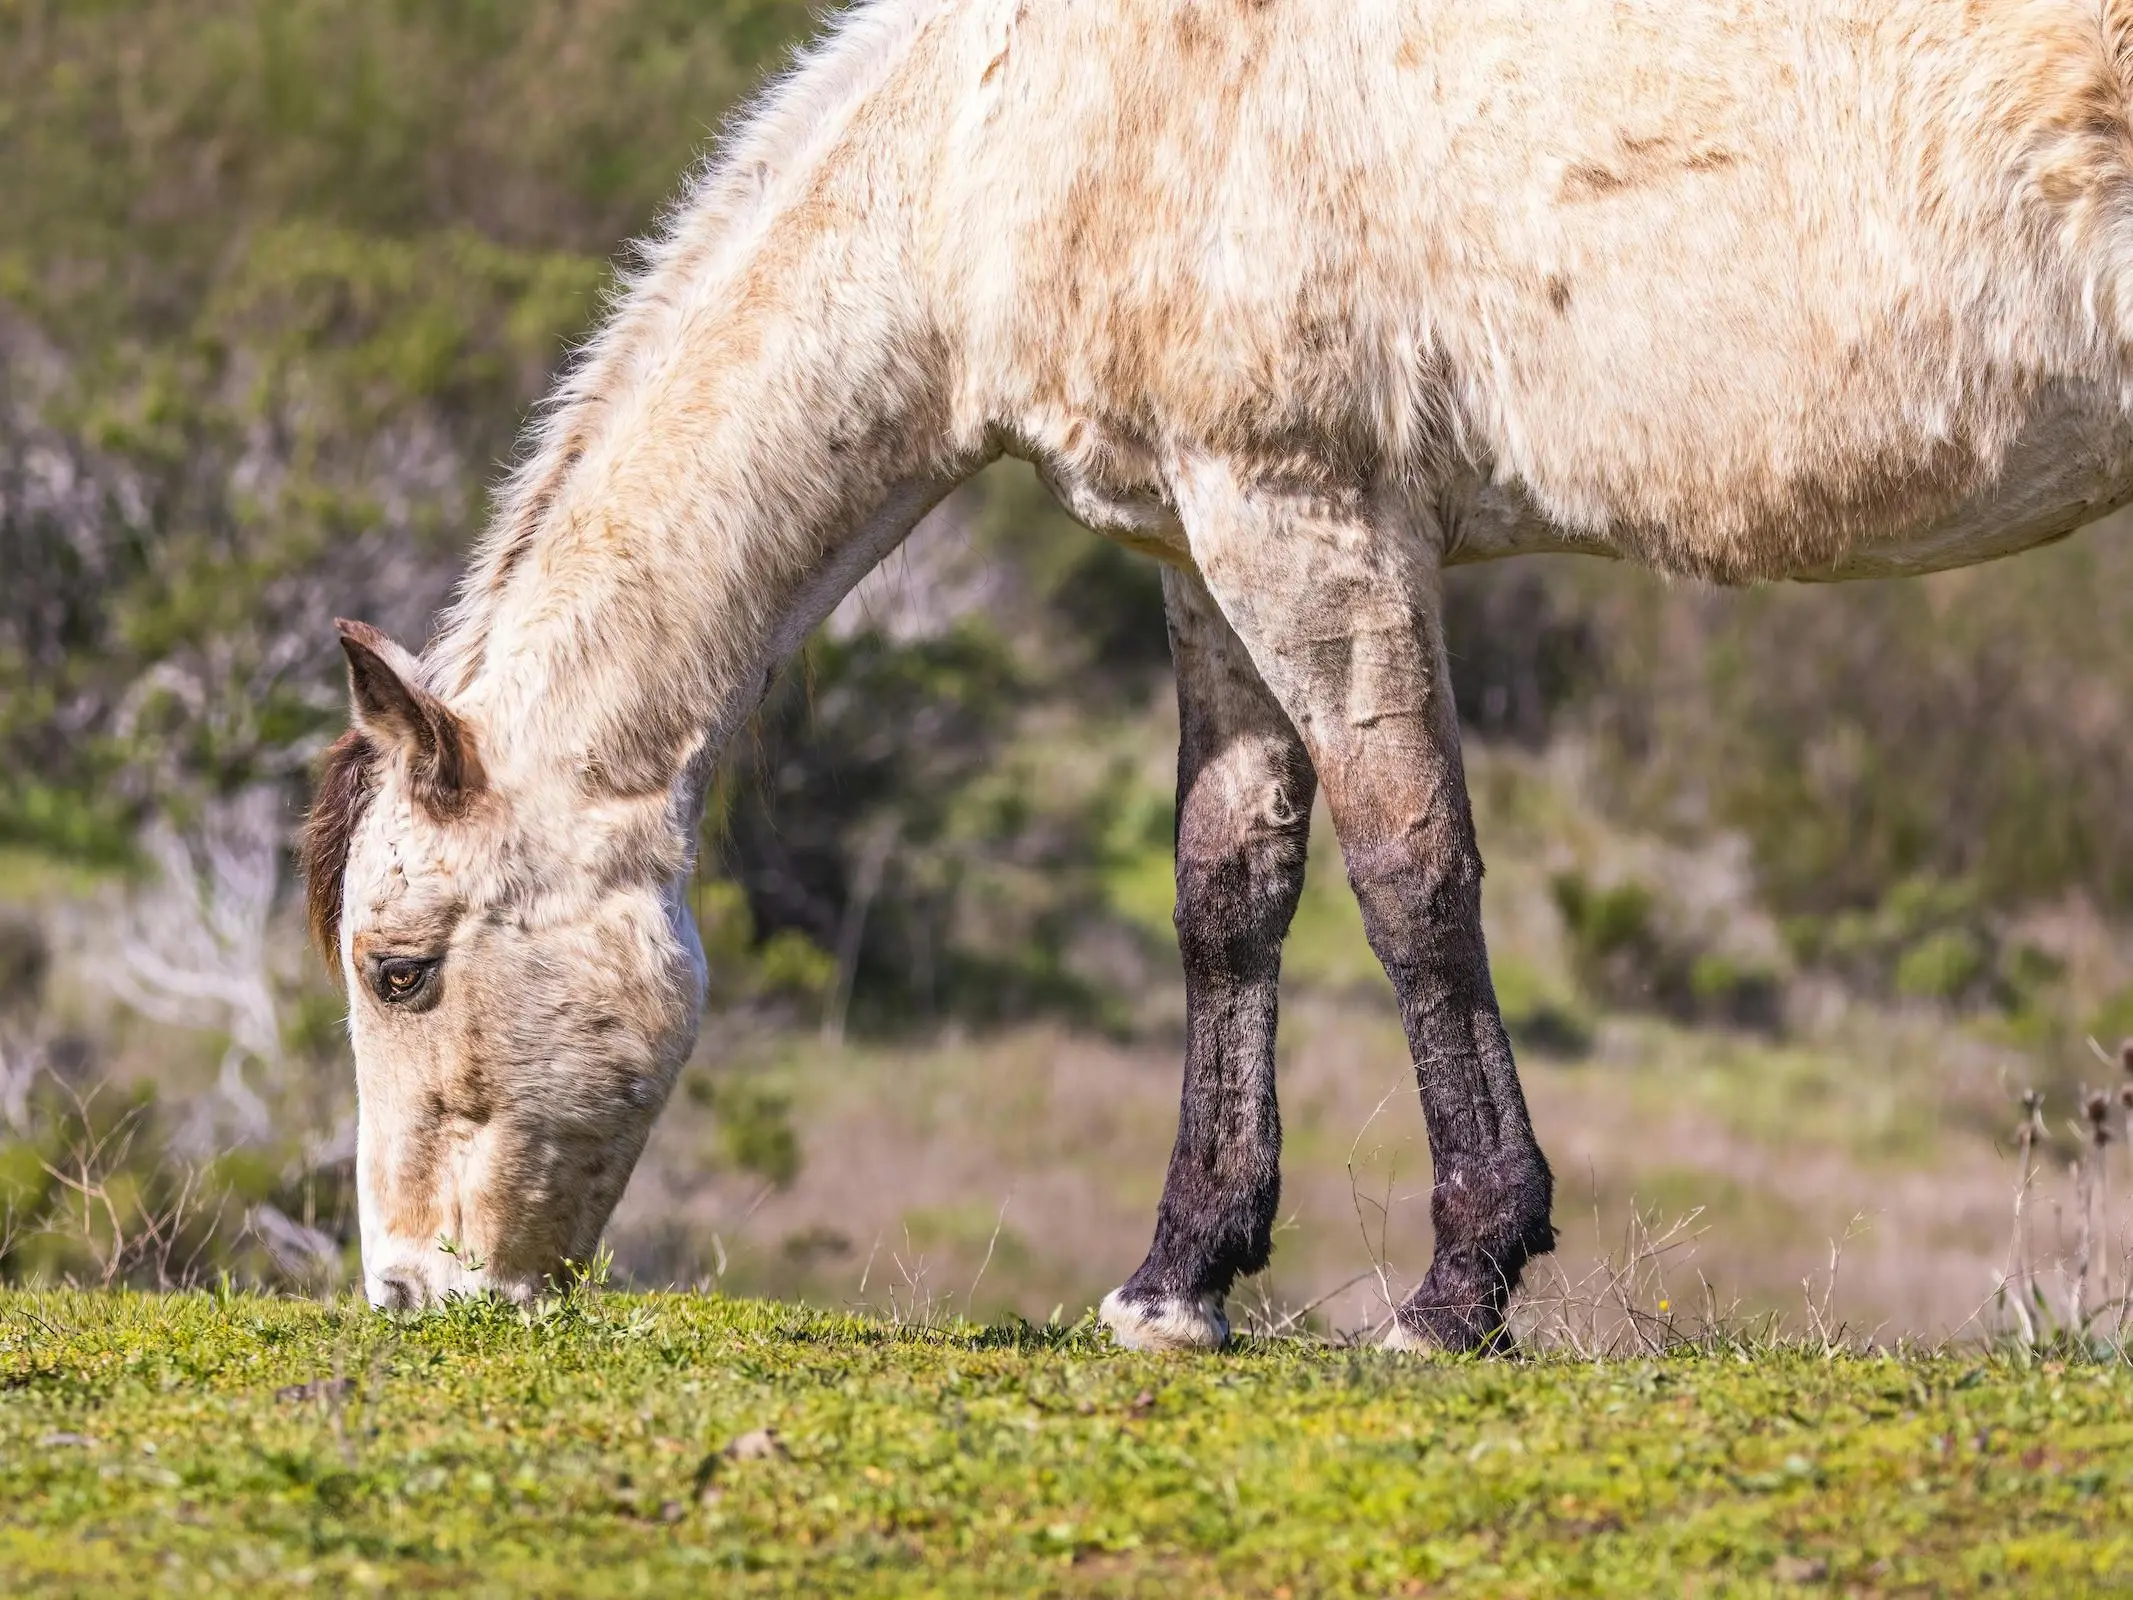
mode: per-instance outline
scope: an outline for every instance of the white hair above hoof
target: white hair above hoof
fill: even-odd
[[[1464,1346],[1449,1344],[1443,1339],[1411,1325],[1397,1314],[1378,1343],[1378,1348],[1389,1351],[1413,1353],[1449,1354],[1467,1353],[1512,1356],[1517,1353],[1517,1344],[1509,1328],[1499,1322],[1491,1335]]]
[[[1147,1307],[1124,1300],[1120,1291],[1114,1290],[1100,1303],[1099,1318],[1121,1348],[1137,1351],[1213,1350],[1222,1348],[1230,1338],[1230,1327],[1220,1296],[1206,1295],[1190,1298],[1166,1297]]]
[[[1407,1326],[1399,1317],[1395,1315],[1379,1344],[1379,1348],[1389,1351],[1404,1352],[1429,1352],[1439,1348],[1436,1343],[1423,1334]]]

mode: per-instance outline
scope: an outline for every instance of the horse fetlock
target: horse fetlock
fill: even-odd
[[[1464,1251],[1448,1252],[1440,1249],[1423,1281],[1396,1312],[1384,1345],[1396,1349],[1440,1349],[1452,1352],[1508,1353],[1511,1343],[1503,1315],[1518,1276],[1515,1269],[1507,1273],[1495,1260]]]
[[[1501,1231],[1484,1244],[1461,1243],[1439,1234],[1439,1245],[1424,1280],[1396,1312],[1389,1348],[1438,1348],[1455,1352],[1509,1353],[1512,1345],[1504,1314],[1529,1258],[1553,1249],[1554,1229],[1544,1219],[1536,1226],[1529,1224],[1523,1232]]]
[[[1262,1128],[1251,1135],[1264,1159],[1258,1170],[1227,1170],[1197,1158],[1189,1148],[1183,1160],[1174,1154],[1151,1248],[1122,1290],[1128,1297],[1144,1302],[1163,1297],[1223,1299],[1237,1279],[1259,1272],[1269,1262],[1281,1188],[1271,1146],[1279,1134]]]
[[[1527,1260],[1551,1252],[1556,1238],[1552,1220],[1552,1174],[1538,1146],[1525,1145],[1479,1161],[1441,1160],[1431,1196],[1432,1224],[1438,1244],[1438,1257],[1460,1256],[1488,1262],[1515,1287]]]
[[[1433,1190],[1432,1213],[1438,1246],[1424,1280],[1399,1308],[1384,1344],[1395,1349],[1430,1348],[1507,1353],[1511,1344],[1503,1314],[1529,1260],[1552,1251],[1556,1235],[1550,1216],[1552,1178],[1538,1149],[1504,1153],[1493,1161],[1449,1166]]]
[[[1151,1352],[1221,1349],[1231,1335],[1222,1296],[1213,1294],[1141,1296],[1127,1286],[1107,1294],[1099,1307],[1099,1318],[1123,1349]]]

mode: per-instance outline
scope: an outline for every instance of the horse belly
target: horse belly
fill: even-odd
[[[2112,409],[2085,412],[2061,409],[2033,423],[2007,451],[1998,470],[1977,489],[1932,503],[1932,511],[1852,541],[1849,547],[1826,561],[1754,571],[1753,578],[1820,582],[1912,576],[1995,560],[2059,540],[2133,502],[2133,429]],[[1446,563],[1459,565],[1530,553],[1583,553],[1651,563],[1649,531],[1574,526],[1551,518],[1519,483],[1479,475],[1447,488],[1437,507],[1447,535]],[[1822,541],[1776,527],[1750,542],[1772,549],[1820,548]],[[1696,544],[1696,529],[1674,528],[1662,542],[1681,548]]]
[[[1911,576],[1994,560],[2056,541],[2133,501],[2133,440],[2124,417],[2112,409],[2086,414],[2061,409],[2041,418],[2017,438],[1993,477],[1928,519],[1858,543],[1832,563],[1785,572],[1783,577],[1809,582]]]

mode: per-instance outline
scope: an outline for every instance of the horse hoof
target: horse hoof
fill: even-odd
[[[1206,1295],[1191,1298],[1168,1296],[1146,1306],[1128,1301],[1115,1289],[1101,1303],[1098,1316],[1121,1348],[1136,1351],[1218,1350],[1226,1344],[1231,1334],[1220,1296]]]

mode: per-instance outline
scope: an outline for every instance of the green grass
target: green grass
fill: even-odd
[[[434,1588],[476,1593],[1336,1594],[1753,1593],[1827,1582],[1854,1592],[2101,1592],[2133,1581],[2133,1371],[2121,1364],[2021,1363],[1969,1353],[1825,1358],[1800,1349],[1708,1349],[1615,1363],[1430,1361],[1302,1344],[1252,1345],[1212,1358],[1123,1356],[1084,1328],[895,1329],[861,1318],[723,1298],[607,1295],[560,1304],[535,1315],[481,1303],[411,1320],[288,1299],[17,1293],[0,1297],[0,1569],[9,1592],[145,1593]],[[751,1460],[722,1453],[735,1438],[769,1427],[783,1448]],[[341,1378],[346,1395],[289,1392]]]

